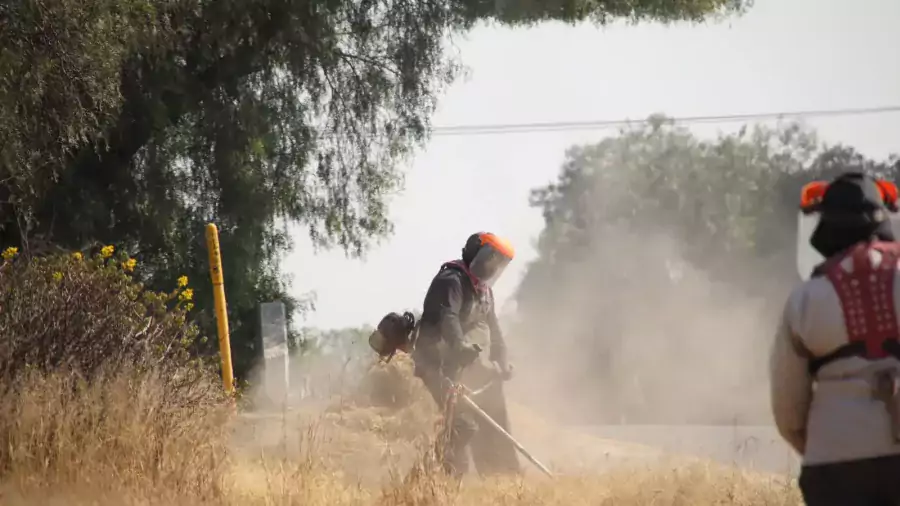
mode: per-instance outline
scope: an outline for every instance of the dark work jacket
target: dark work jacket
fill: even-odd
[[[488,289],[479,296],[471,279],[467,273],[458,268],[450,267],[444,265],[434,278],[425,296],[419,331],[413,355],[416,365],[417,374],[424,368],[435,370],[444,370],[452,357],[441,356],[436,346],[443,339],[451,350],[463,340],[463,336],[482,322],[486,322],[490,330],[490,342],[489,358],[502,364],[506,364],[506,347],[495,311],[492,291]]]

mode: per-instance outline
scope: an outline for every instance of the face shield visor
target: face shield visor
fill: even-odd
[[[513,248],[508,242],[489,234],[485,234],[482,238],[482,245],[469,265],[469,270],[474,277],[478,280],[480,284],[492,288],[496,281],[502,274],[513,258],[514,254]]]
[[[801,201],[798,216],[796,255],[796,264],[798,273],[803,281],[808,280],[816,266],[822,263],[826,259],[809,243],[819,223],[821,217],[819,208],[829,183],[825,181],[815,181],[805,185],[801,191]],[[888,216],[891,227],[895,233],[900,229],[900,215],[897,211],[898,188],[894,183],[884,180],[876,180],[879,190],[888,210]]]

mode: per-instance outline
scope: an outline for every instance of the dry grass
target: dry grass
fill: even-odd
[[[4,495],[14,492],[27,496],[52,490],[83,490],[99,496],[119,494],[124,491],[137,495],[157,495],[166,492],[186,493],[201,499],[212,499],[222,496],[220,475],[227,472],[228,439],[227,424],[229,412],[216,398],[211,383],[198,382],[195,386],[195,401],[189,409],[167,396],[170,377],[161,377],[154,372],[130,370],[111,377],[100,376],[90,384],[73,374],[26,374],[15,388],[6,390],[0,397],[0,462],[2,466]]]
[[[797,489],[782,479],[733,471],[703,463],[634,465],[603,473],[575,474],[553,479],[530,475],[520,479],[466,480],[461,486],[442,479],[422,456],[437,415],[401,361],[391,370],[374,370],[364,389],[344,398],[324,414],[302,413],[278,419],[234,417],[215,399],[185,409],[165,400],[164,382],[152,373],[121,375],[86,385],[67,375],[33,376],[0,398],[0,453],[3,457],[0,503],[11,505],[63,504],[130,505],[380,505],[648,505],[800,505]],[[531,419],[520,428],[535,439],[545,438],[553,429]],[[576,447],[605,444],[626,453],[637,447],[581,438],[571,444]],[[400,397],[387,395],[384,390],[401,392]]]

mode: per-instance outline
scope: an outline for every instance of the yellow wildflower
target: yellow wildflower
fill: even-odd
[[[136,266],[137,262],[134,258],[129,258],[127,261],[123,262],[122,266],[124,271],[128,272],[132,272]]]
[[[188,283],[188,277],[184,275],[182,275],[182,276],[178,278],[177,283],[178,287],[186,287]]]
[[[190,302],[188,302],[184,307],[185,311],[189,312],[190,311],[194,308],[194,304]]]
[[[114,252],[114,247],[111,245],[106,245],[108,246],[104,246],[101,250],[101,256],[104,258],[109,258]]]
[[[54,272],[52,276],[54,280],[54,281],[58,282],[61,281],[63,276],[61,272],[57,271],[58,272]]]
[[[179,294],[179,300],[183,302],[190,301],[192,300],[193,296],[193,290],[189,288],[187,288]]]
[[[81,261],[83,258],[83,254],[80,252],[76,252],[72,254],[72,258],[77,261]]]
[[[13,258],[17,255],[18,251],[18,248],[14,247],[9,247],[4,250],[2,254],[2,258],[7,261],[11,260]]]

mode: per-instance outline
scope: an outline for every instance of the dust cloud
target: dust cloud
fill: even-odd
[[[344,395],[349,395],[358,388],[361,378],[375,363],[375,354],[364,354],[360,343],[333,343],[337,345],[324,354],[303,355],[298,353],[291,354],[285,369],[281,357],[260,362],[251,372],[244,395],[248,405],[254,411],[271,413],[311,406],[323,407]],[[288,382],[284,381],[287,370]]]
[[[362,378],[371,373],[376,364],[375,356],[363,354],[358,342],[345,345],[322,354],[292,354],[287,363],[288,381],[285,381],[285,369],[282,357],[266,360],[253,369],[241,397],[241,415],[232,433],[232,448],[244,459],[267,461],[276,466],[288,461],[318,469],[324,467],[346,476],[350,482],[359,481],[377,486],[385,477],[385,469],[409,465],[411,451],[407,447],[400,457],[382,455],[385,444],[375,427],[385,425],[383,414],[371,408],[372,402],[360,402],[362,398],[373,397],[364,387],[368,383]]]
[[[795,279],[771,274],[770,259],[715,259],[716,265],[729,268],[729,281],[714,279],[707,267],[685,259],[685,242],[664,230],[604,225],[580,261],[570,261],[536,283],[519,299],[516,313],[502,316],[509,352],[517,372],[506,388],[511,401],[531,407],[563,424],[629,424],[770,425],[768,400],[767,355],[781,308]],[[255,411],[278,412],[287,409],[326,407],[329,402],[358,390],[363,378],[377,360],[364,343],[343,343],[343,347],[315,357],[291,356],[289,386],[285,387],[282,368],[272,362],[254,371],[247,397]],[[787,247],[777,255],[783,264],[794,252]]]
[[[553,268],[553,274],[534,272],[536,281],[518,301],[516,314],[506,320],[507,342],[519,375],[509,386],[510,397],[533,406],[567,424],[700,424],[704,425],[769,424],[767,355],[780,311],[794,280],[773,275],[766,260],[724,259],[731,282],[716,281],[704,267],[685,260],[685,243],[661,228],[643,230],[607,224],[598,231],[580,261],[565,261],[566,268]],[[752,293],[734,279],[766,288]],[[781,260],[794,252],[781,251]]]
[[[505,385],[516,438],[550,460],[573,461],[572,454],[594,466],[600,457],[650,454],[618,447],[609,440],[582,439],[590,431],[569,437],[569,450],[562,450],[564,429],[593,426],[634,425],[754,426],[771,424],[768,402],[767,358],[777,319],[794,279],[771,265],[792,265],[793,248],[770,248],[774,257],[700,256],[675,231],[662,226],[637,227],[606,223],[597,227],[589,244],[582,244],[578,255],[530,266],[528,286],[523,285],[514,314],[501,316],[516,375]],[[256,371],[246,394],[250,415],[259,417],[236,434],[239,448],[296,457],[304,446],[298,429],[322,420],[329,439],[321,442],[320,454],[334,456],[336,466],[354,477],[384,478],[385,458],[376,448],[388,448],[392,464],[404,469],[420,450],[420,441],[433,436],[434,405],[408,370],[390,381],[383,399],[365,390],[377,360],[365,342],[343,342],[326,355],[291,356],[289,386],[285,385],[282,366],[270,362]],[[773,458],[779,466],[785,450],[774,441]],[[398,406],[390,402],[401,390],[410,393]],[[730,441],[713,451],[730,458]],[[710,434],[708,445],[718,436]]]

